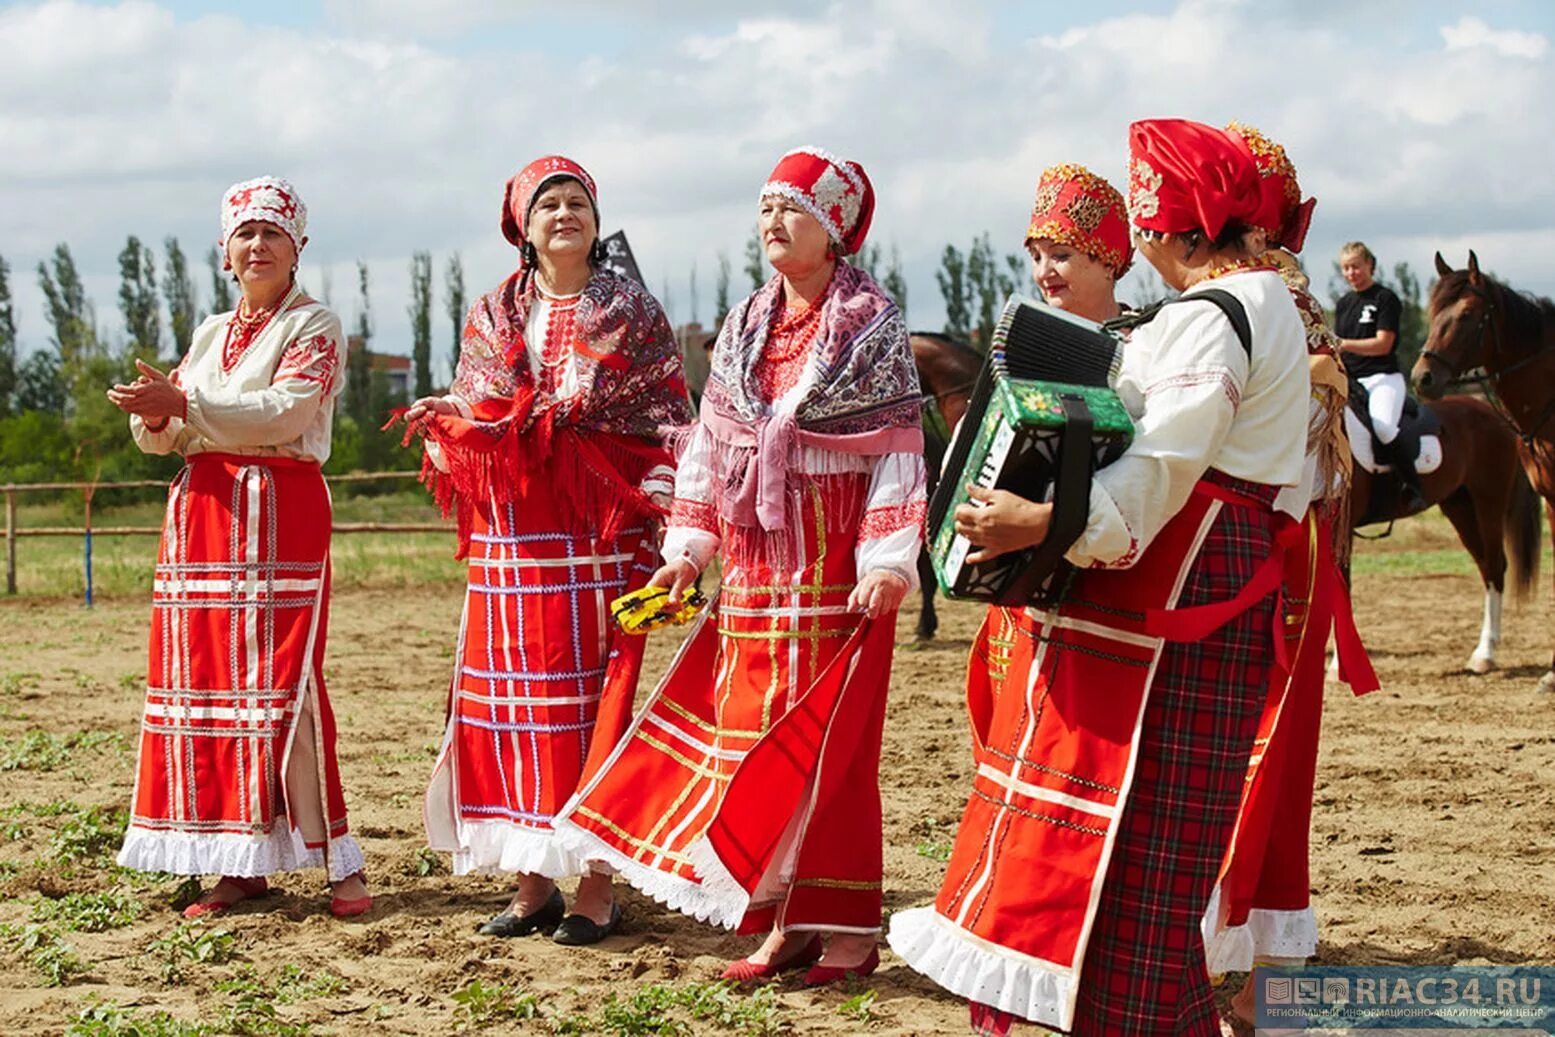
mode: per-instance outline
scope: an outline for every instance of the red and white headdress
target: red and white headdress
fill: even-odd
[[[1205,124],[1181,119],[1159,119],[1134,122],[1129,128],[1130,172],[1128,209],[1132,223],[1142,229],[1165,233],[1181,233],[1200,230],[1214,238],[1231,221],[1253,224],[1262,200],[1258,170],[1247,148],[1232,140],[1225,132]]]
[[[1270,244],[1296,253],[1302,249],[1315,203],[1313,197],[1303,201],[1295,167],[1282,146],[1268,138],[1255,128],[1233,122],[1227,125],[1225,132],[1235,141],[1247,148],[1259,172],[1262,199],[1258,214],[1249,222],[1266,232]]]
[[[525,237],[525,228],[530,210],[536,197],[547,184],[558,179],[574,179],[583,186],[589,197],[597,226],[598,220],[598,199],[596,183],[590,174],[577,162],[560,155],[551,155],[534,160],[508,181],[505,188],[501,225],[505,237],[513,245],[522,247]]]
[[[257,220],[273,223],[284,231],[300,252],[306,229],[307,209],[295,188],[289,181],[277,177],[265,176],[233,184],[223,196],[221,212],[221,244],[223,248],[233,232],[244,223]]]
[[[820,222],[842,255],[855,254],[863,244],[871,223],[875,201],[873,188],[862,167],[856,162],[840,159],[821,149],[807,146],[792,150],[781,158],[761,190],[761,196],[778,195],[795,202]]]
[[[1059,164],[1044,170],[1039,180],[1032,214],[1025,241],[1047,239],[1074,247],[1111,269],[1116,277],[1122,277],[1133,261],[1127,213],[1123,197],[1107,180],[1077,164]]]

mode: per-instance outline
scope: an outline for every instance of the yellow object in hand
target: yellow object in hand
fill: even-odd
[[[663,626],[688,622],[706,603],[706,597],[694,587],[684,590],[679,608],[671,608],[668,604],[669,591],[666,587],[646,586],[615,599],[609,607],[616,621],[626,633],[643,634]]]

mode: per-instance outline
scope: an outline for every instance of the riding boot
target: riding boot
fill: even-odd
[[[1401,502],[1404,512],[1409,513],[1425,510],[1430,504],[1425,496],[1415,463],[1419,444],[1417,439],[1410,439],[1400,434],[1391,443],[1383,444],[1374,440],[1379,449],[1380,459],[1389,465],[1398,476],[1401,488]]]

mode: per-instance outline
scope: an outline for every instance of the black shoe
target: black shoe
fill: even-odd
[[[477,929],[478,934],[505,938],[526,936],[538,931],[547,931],[555,929],[562,923],[565,913],[565,902],[559,889],[553,889],[552,894],[539,909],[520,917],[506,911],[479,925]]]
[[[585,915],[579,914],[572,914],[565,917],[555,931],[553,939],[556,943],[569,946],[584,946],[598,943],[615,931],[621,919],[621,911],[619,903],[613,901],[608,922],[601,926]]]

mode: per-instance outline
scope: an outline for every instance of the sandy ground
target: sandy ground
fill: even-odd
[[[1313,830],[1314,895],[1322,927],[1321,961],[1332,963],[1544,963],[1555,961],[1555,698],[1534,693],[1552,643],[1548,597],[1508,612],[1500,672],[1476,679],[1459,671],[1477,633],[1481,597],[1467,576],[1374,575],[1358,578],[1356,611],[1386,687],[1362,700],[1330,684]],[[541,938],[499,942],[472,934],[507,898],[498,881],[417,874],[422,837],[419,803],[438,738],[459,603],[456,589],[409,593],[358,591],[336,597],[331,626],[329,685],[341,726],[342,762],[354,829],[365,846],[377,906],[364,920],[340,923],[327,916],[320,872],[282,876],[279,893],[227,916],[241,959],[271,977],[287,964],[344,978],[345,992],[280,1007],[281,1019],[311,1023],[315,1033],[451,1033],[462,1019],[451,996],[475,978],[532,991],[555,1015],[595,1012],[608,993],[714,977],[725,960],[747,952],[749,941],[710,930],[626,890],[623,932],[596,948],[565,950]],[[143,601],[110,601],[88,612],[71,603],[0,603],[0,729],[11,746],[26,732],[116,732],[120,737],[77,748],[55,769],[0,771],[0,816],[23,819],[0,835],[0,861],[17,865],[1,885],[0,922],[24,923],[40,897],[115,887],[111,869],[31,864],[48,856],[55,821],[13,808],[66,798],[88,808],[128,806],[148,608]],[[961,670],[979,612],[970,606],[949,605],[940,641],[913,646],[903,620],[884,753],[887,908],[931,901],[943,866],[926,851],[947,844],[963,805],[969,761],[961,702]],[[61,1032],[88,998],[212,1019],[224,1001],[214,984],[235,974],[233,964],[193,966],[179,983],[163,983],[145,950],[175,925],[165,882],[138,892],[147,907],[134,924],[98,934],[66,934],[90,971],[67,987],[50,990],[16,954],[0,952],[0,1033]],[[797,1033],[964,1034],[966,1009],[886,952],[881,970],[858,989],[878,992],[867,1021],[841,1015],[847,992],[805,992],[792,979],[779,987],[780,1017]],[[657,669],[673,649],[673,637],[659,636],[650,650]],[[550,1032],[544,1024],[523,1022],[506,1032]]]

